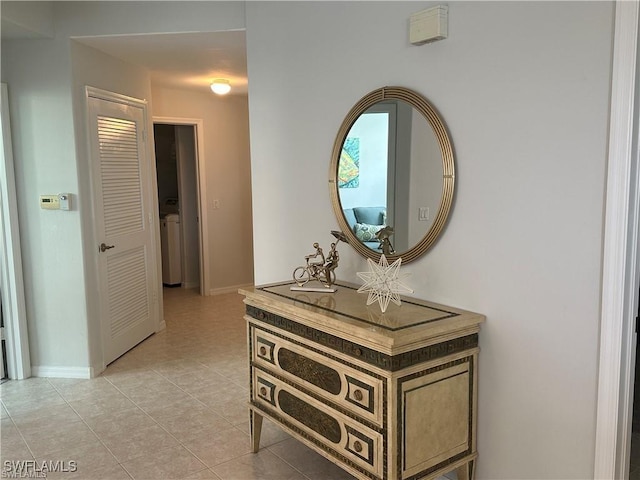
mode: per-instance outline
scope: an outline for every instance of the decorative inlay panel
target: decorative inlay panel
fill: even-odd
[[[278,350],[278,361],[281,368],[286,371],[298,377],[315,385],[332,394],[336,395],[340,392],[342,384],[339,373],[334,369],[284,348]]]
[[[278,402],[282,411],[330,441],[334,443],[339,443],[342,436],[339,422],[326,413],[312,406],[284,390],[278,391]]]

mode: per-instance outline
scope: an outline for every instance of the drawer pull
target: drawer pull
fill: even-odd
[[[362,452],[363,447],[360,441],[355,441],[353,445],[354,450],[358,453]]]
[[[360,348],[356,348],[354,351],[355,355],[357,356],[361,356],[362,354],[362,350]]]
[[[262,356],[266,356],[267,351],[266,348],[267,347],[261,346],[259,350],[260,355]]]
[[[267,394],[267,389],[265,387],[261,387],[260,390],[260,395],[262,396],[266,396]]]
[[[263,320],[265,318],[265,314],[262,310],[258,311],[257,316],[258,319]]]
[[[363,394],[361,390],[357,389],[356,389],[353,394],[354,399],[358,401],[362,401],[363,399]]]

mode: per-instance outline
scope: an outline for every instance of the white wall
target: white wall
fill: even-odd
[[[439,144],[432,128],[415,109],[413,115],[411,142],[410,190],[408,211],[409,227],[409,245],[416,245],[429,230],[438,211],[443,191],[443,173],[442,156]],[[419,208],[427,208],[429,212],[428,220],[419,220]]]
[[[40,210],[38,203],[38,195],[69,192],[78,200],[78,184],[72,116],[71,88],[69,84],[71,65],[68,47],[56,40],[26,40],[2,43],[2,76],[9,89],[19,215],[31,362],[37,375],[39,367],[89,367],[89,359],[87,345],[88,331],[82,258],[82,233],[80,227],[80,213],[76,206],[69,212]]]
[[[231,287],[253,283],[253,254],[251,200],[251,181],[248,118],[248,103],[246,95],[229,95],[221,98],[212,94],[156,87],[152,87],[153,115],[159,117],[202,118],[204,127],[204,152],[206,168],[206,187],[208,204],[205,208],[209,227],[210,276],[212,291],[227,290]],[[219,209],[213,209],[212,200],[219,200]],[[259,236],[257,241],[262,241],[263,237]]]
[[[368,113],[360,116],[353,125],[347,134],[347,138],[357,138],[359,142],[359,186],[355,188],[340,188],[340,201],[343,209],[358,207],[375,207],[387,205],[387,179],[389,115],[385,113]]]
[[[423,258],[406,266],[417,296],[487,314],[480,338],[481,349],[477,479],[593,478],[601,247],[613,4],[597,2],[449,2],[449,39],[417,48],[408,44],[408,16],[431,3],[370,2],[247,3],[247,33],[255,237],[278,242],[255,242],[255,283],[286,279],[313,241],[330,242],[329,230],[337,227],[329,201],[327,183],[330,149],[344,115],[363,94],[383,85],[405,85],[425,95],[441,113],[449,129],[457,156],[457,191],[451,219],[440,241]],[[355,272],[365,269],[365,262],[343,246],[338,278],[357,281]]]
[[[53,1],[40,1],[18,2],[12,1],[2,3],[1,15],[3,36],[7,32],[19,38],[28,38],[47,37],[51,38],[54,36],[53,13]]]

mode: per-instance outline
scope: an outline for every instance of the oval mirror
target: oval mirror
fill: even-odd
[[[451,142],[441,118],[425,98],[410,89],[399,87],[385,87],[373,91],[366,95],[349,111],[338,132],[332,152],[329,180],[331,201],[340,227],[353,247],[364,256],[378,261],[382,252],[391,261],[401,257],[404,264],[414,260],[426,252],[434,243],[442,231],[451,208],[454,190],[454,156]]]

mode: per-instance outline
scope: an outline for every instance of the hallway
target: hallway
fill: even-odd
[[[4,474],[18,474],[17,469],[51,467],[46,478],[108,479],[268,479],[279,480],[348,479],[352,477],[266,421],[263,427],[261,450],[257,455],[249,452],[249,440],[246,335],[242,297],[236,293],[202,298],[195,290],[176,288],[164,290],[164,312],[167,329],[150,337],[110,365],[100,377],[90,380],[33,378],[22,381],[10,381],[0,386],[1,412],[1,459]]]

